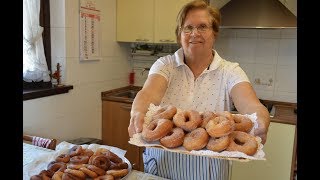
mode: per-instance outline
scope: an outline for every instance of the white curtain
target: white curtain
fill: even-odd
[[[24,81],[30,82],[34,81],[37,82],[42,80],[46,82],[50,81],[50,78],[47,64],[44,52],[43,41],[42,36],[43,28],[39,24],[40,0],[23,0],[23,77]]]

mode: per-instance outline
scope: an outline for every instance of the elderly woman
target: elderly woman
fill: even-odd
[[[147,79],[142,89],[137,95],[132,105],[130,124],[128,128],[129,136],[142,131],[143,122],[150,103],[157,105],[171,105],[183,109],[192,109],[200,112],[209,111],[219,112],[220,111],[230,111],[233,103],[240,114],[248,114],[257,113],[258,127],[254,134],[262,138],[262,143],[265,143],[270,120],[268,111],[260,102],[245,73],[241,68],[238,63],[230,62],[220,57],[216,50],[214,50],[214,44],[219,31],[220,19],[220,14],[218,10],[208,5],[203,1],[196,0],[188,3],[178,13],[176,32],[177,41],[181,47],[174,54],[159,58],[152,66]],[[225,180],[229,179],[230,167],[228,160],[212,158],[169,152],[159,148],[147,148],[143,154],[145,165],[145,172],[171,179],[198,179]]]

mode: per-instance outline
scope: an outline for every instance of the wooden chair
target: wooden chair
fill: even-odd
[[[49,149],[55,150],[57,142],[57,140],[56,139],[52,139],[46,138],[35,136],[27,135],[23,135],[23,140],[31,142],[31,144],[37,146]]]

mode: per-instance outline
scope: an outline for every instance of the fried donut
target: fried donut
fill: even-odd
[[[96,178],[93,179],[95,180],[114,180],[114,177],[112,175],[106,174],[107,175],[100,176]]]
[[[98,177],[98,174],[93,171],[92,171],[85,167],[81,167],[79,170],[83,172],[87,175],[92,178],[94,178]]]
[[[44,174],[40,174],[42,175],[34,175],[30,177],[30,180],[48,180],[52,179]]]
[[[47,177],[51,178],[55,172],[56,171],[50,170],[43,170],[38,174],[42,176],[43,175],[47,176]]]
[[[171,105],[167,105],[163,107],[162,106],[159,110],[158,109],[152,117],[152,120],[159,119],[167,119],[172,120],[172,119],[177,112],[177,108]]]
[[[123,160],[117,155],[109,150],[106,149],[105,151],[101,152],[101,154],[105,155],[109,160],[115,163],[121,163]]]
[[[201,127],[204,128],[205,128],[206,124],[210,121],[209,120],[216,118],[214,117],[217,117],[217,115],[211,111],[206,111],[200,114],[202,120]]]
[[[84,164],[88,163],[89,159],[89,157],[87,156],[83,156],[77,155],[79,156],[74,156],[70,158],[70,163],[75,164]]]
[[[237,131],[241,131],[249,133],[253,126],[253,122],[247,117],[239,114],[233,114],[233,118],[235,123],[235,130]]]
[[[75,146],[74,146],[70,149],[68,153],[70,157],[76,156],[81,154],[83,150],[82,147],[83,146],[77,145]]]
[[[198,112],[194,110],[190,110],[186,111],[183,111],[178,113],[173,117],[173,121],[176,126],[181,128],[186,131],[190,132],[195,129],[201,124],[202,120],[200,115],[199,112]]]
[[[68,164],[67,167],[69,169],[73,169],[78,170],[82,167],[85,167],[84,164]]]
[[[109,170],[114,169],[127,169],[128,168],[128,164],[126,162],[122,162],[118,163],[111,162],[111,167],[110,165]]]
[[[234,121],[229,120],[225,117],[223,116],[219,116],[213,119],[208,122],[205,128],[208,133],[211,137],[220,137],[225,136],[231,133],[234,129]]]
[[[168,148],[174,148],[182,145],[183,143],[184,138],[185,134],[182,128],[177,127],[173,129],[166,135],[166,136],[160,139],[160,143],[164,146]]]
[[[57,171],[57,173],[56,171],[52,177],[52,180],[62,180],[62,178],[63,172],[59,171]]]
[[[91,157],[94,153],[91,149],[84,149],[80,155],[85,156]]]
[[[69,173],[79,178],[84,179],[86,178],[86,174],[83,172],[79,170],[69,169],[67,169],[63,172],[68,173]]]
[[[91,164],[95,166],[104,170],[106,170],[110,167],[111,163],[109,159],[106,156],[102,155],[97,155],[95,156],[94,156],[92,160],[89,164]]]
[[[240,131],[234,131],[230,134],[231,140],[231,141],[228,147],[227,148],[228,151],[237,151],[242,152],[250,156],[254,155],[256,152],[258,148],[258,144],[254,136],[244,132]]]
[[[186,149],[190,151],[193,150],[199,150],[203,148],[207,145],[209,139],[209,135],[208,134],[204,128],[198,128],[194,130],[187,134],[186,135],[184,139],[183,145]]]
[[[55,161],[60,162],[68,163],[70,160],[70,156],[67,154],[61,154],[55,158]]]
[[[220,152],[226,149],[229,145],[231,141],[229,136],[223,136],[221,137],[216,138],[212,137],[210,138],[208,143],[206,147],[208,149],[216,152]]]
[[[66,172],[64,174],[63,172],[62,179],[63,180],[77,180],[82,179],[70,173]]]
[[[128,169],[123,169],[119,170],[110,170],[106,171],[107,176],[108,175],[112,175],[114,178],[123,177],[129,173]]]
[[[85,164],[85,167],[92,171],[93,171],[99,175],[97,176],[100,176],[105,175],[106,171],[100,168],[93,165],[87,164]]]
[[[151,121],[148,125],[143,128],[142,133],[142,137],[144,140],[149,142],[158,140],[160,139],[169,133],[173,127],[173,122],[167,119],[159,119],[157,120]]]
[[[218,112],[214,113],[218,116],[222,116],[225,117],[229,120],[232,120],[233,122],[233,117],[231,113],[228,111],[221,111],[223,112]]]
[[[53,161],[49,163],[47,167],[47,169],[52,171],[55,172],[59,171],[64,172],[64,171],[67,167],[67,166],[66,164],[62,162],[57,162]]]

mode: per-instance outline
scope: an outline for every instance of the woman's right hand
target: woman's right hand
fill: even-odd
[[[136,112],[131,115],[130,123],[128,128],[128,132],[130,137],[133,137],[134,134],[139,133],[142,131],[144,120],[145,114],[140,112]]]

